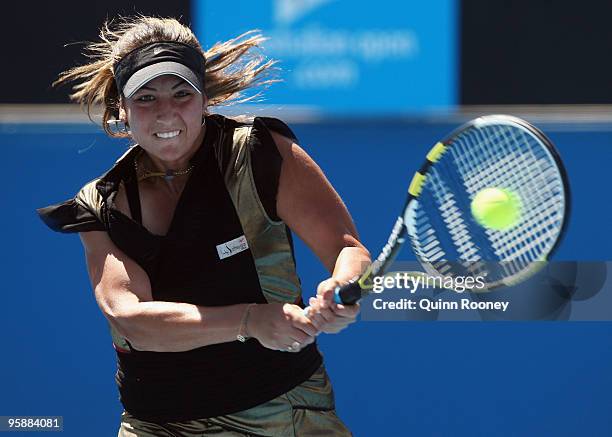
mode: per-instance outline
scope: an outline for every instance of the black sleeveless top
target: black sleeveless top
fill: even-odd
[[[203,306],[219,306],[243,303],[267,303],[272,295],[262,289],[264,270],[256,266],[256,242],[249,240],[249,248],[233,255],[222,258],[218,247],[245,234],[243,227],[245,210],[236,207],[236,196],[229,195],[227,183],[236,154],[232,154],[232,133],[245,125],[221,116],[209,116],[207,120],[207,131],[202,145],[191,160],[195,166],[179,200],[170,226],[165,236],[154,235],[142,226],[133,156],[140,152],[138,146],[133,147],[106,174],[90,183],[93,194],[82,195],[63,203],[38,210],[41,217],[52,229],[63,232],[107,231],[112,241],[146,271],[150,279],[154,300],[182,302]],[[137,418],[155,422],[183,421],[228,414],[253,407],[285,393],[309,378],[323,361],[315,343],[296,354],[265,349],[256,339],[249,339],[245,344],[237,341],[207,346],[184,352],[152,352],[135,350],[126,339],[123,345],[116,345],[118,364],[116,379],[124,408]],[[277,119],[256,119],[244,143],[250,157],[250,166],[258,198],[273,224],[276,218],[275,203],[281,159],[268,130],[273,129],[287,136],[295,138],[289,128]],[[113,208],[113,199],[121,183],[125,183],[132,219]],[[283,225],[285,235],[291,245],[290,231]],[[302,305],[298,294],[293,303]]]

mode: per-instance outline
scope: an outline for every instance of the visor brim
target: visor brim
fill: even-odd
[[[191,85],[198,93],[202,94],[202,85],[199,75],[186,66],[177,62],[160,62],[143,68],[137,71],[129,78],[122,91],[125,98],[130,98],[143,86],[150,81],[160,76],[168,74],[179,77]]]

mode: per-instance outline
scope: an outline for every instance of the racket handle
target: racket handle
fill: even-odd
[[[362,289],[357,281],[352,281],[341,286],[336,287],[334,294],[334,301],[339,304],[352,305],[356,303],[361,299],[362,295]]]
[[[352,305],[356,303],[361,299],[362,295],[362,290],[357,281],[352,281],[341,286],[337,286],[334,291],[334,302],[338,304],[348,305]],[[309,317],[310,305],[309,307],[304,308],[302,313],[305,317]]]

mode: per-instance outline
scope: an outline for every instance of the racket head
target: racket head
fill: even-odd
[[[570,191],[567,174],[558,152],[550,140],[538,129],[522,119],[505,115],[491,115],[477,118],[458,128],[431,149],[425,162],[413,178],[404,210],[403,219],[409,240],[417,258],[427,273],[433,276],[482,276],[485,286],[474,291],[486,291],[502,286],[514,285],[535,274],[556,250],[567,228],[570,211]],[[486,188],[499,188],[510,191],[520,198],[521,210],[518,222],[507,229],[497,230],[483,227],[472,215],[470,205],[476,194]]]

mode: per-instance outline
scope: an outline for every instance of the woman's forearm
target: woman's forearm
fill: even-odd
[[[371,261],[369,252],[362,246],[352,246],[350,247],[344,247],[340,252],[336,260],[332,274],[332,277],[340,282],[347,282],[359,275],[367,268]]]
[[[176,352],[185,351],[208,345],[234,341],[240,329],[248,304],[243,304],[218,307],[204,307],[191,304],[160,301],[142,301],[115,315],[114,321],[121,332],[135,349],[162,352]],[[336,260],[332,277],[341,282],[346,282],[361,274],[370,262],[370,255],[363,246],[343,247]]]
[[[140,302],[122,313],[117,315],[114,321],[118,326],[121,333],[126,336],[131,345],[136,349],[141,350],[163,352],[176,352],[185,351],[208,345],[232,341],[236,340],[239,329],[248,304],[243,304],[218,307],[204,307],[191,304],[159,301]]]

